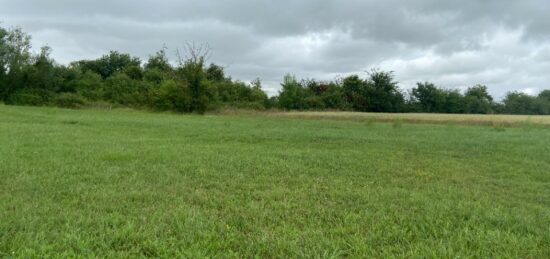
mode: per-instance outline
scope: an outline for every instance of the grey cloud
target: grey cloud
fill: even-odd
[[[509,90],[539,89],[548,88],[550,51],[550,19],[545,18],[550,12],[548,0],[474,0],[452,1],[430,0],[398,0],[376,1],[372,0],[322,1],[292,0],[178,1],[174,0],[156,1],[151,0],[89,1],[62,0],[52,1],[30,0],[24,1],[0,0],[0,16],[5,25],[18,25],[33,35],[35,45],[49,44],[54,49],[53,56],[61,62],[85,58],[94,58],[112,49],[128,52],[144,59],[166,44],[172,50],[189,41],[209,43],[213,50],[212,61],[222,64],[233,77],[247,81],[257,77],[263,78],[270,93],[276,93],[279,81],[285,73],[291,72],[300,77],[312,77],[324,79],[365,71],[372,67],[394,70],[403,87],[410,87],[417,81],[430,80],[448,87],[463,87],[477,83],[487,84],[494,95],[501,96]]]

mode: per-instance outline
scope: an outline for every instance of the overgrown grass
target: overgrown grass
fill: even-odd
[[[74,257],[81,256],[114,257],[348,257],[405,257],[550,258],[550,130],[539,127],[481,127],[477,126],[410,124],[407,119],[384,123],[368,120],[301,120],[269,116],[206,116],[159,114],[129,111],[67,110],[52,108],[8,107],[0,105],[0,257]]]
[[[360,121],[366,121],[389,122],[400,121],[410,123],[448,124],[488,126],[503,126],[507,127],[511,126],[532,127],[550,127],[550,116],[546,115],[487,115],[465,114],[453,114],[407,113],[371,113],[349,112],[273,112],[265,114],[272,116],[277,117],[305,119],[328,119],[337,120]]]

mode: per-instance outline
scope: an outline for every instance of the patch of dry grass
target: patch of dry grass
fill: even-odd
[[[266,114],[270,116],[290,118],[309,119],[325,119],[340,120],[363,121],[371,121],[392,122],[397,121],[411,123],[457,124],[495,126],[524,126],[528,125],[537,126],[550,126],[550,116],[526,115],[488,115],[466,114],[437,114],[415,113],[372,113],[350,112],[271,112]]]

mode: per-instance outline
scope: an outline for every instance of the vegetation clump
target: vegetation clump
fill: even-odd
[[[82,60],[73,62],[68,65],[59,65],[50,57],[51,49],[44,46],[39,54],[31,54],[31,37],[20,29],[7,30],[0,27],[0,101],[7,104],[41,106],[49,105],[72,108],[92,106],[96,103],[109,103],[114,106],[187,113],[204,113],[209,110],[228,108],[260,110],[270,109],[293,110],[326,110],[393,113],[402,112],[480,114],[550,114],[550,90],[546,90],[535,96],[517,92],[509,92],[502,102],[495,101],[484,85],[471,86],[465,92],[445,89],[428,82],[422,82],[408,92],[400,89],[393,73],[376,69],[371,70],[365,79],[353,74],[340,80],[320,81],[313,79],[298,80],[295,76],[285,74],[278,96],[269,97],[263,90],[261,80],[256,79],[249,83],[234,80],[227,76],[222,66],[213,63],[207,64],[210,52],[206,45],[187,44],[182,58],[179,54],[174,66],[168,59],[165,47],[153,55],[145,62],[128,54],[112,51],[95,60]]]

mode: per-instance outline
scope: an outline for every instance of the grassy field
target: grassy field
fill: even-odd
[[[519,123],[517,127],[413,124],[401,119],[387,123],[351,118],[347,120],[311,120],[280,116],[177,115],[124,111],[67,110],[51,108],[8,107],[0,105],[0,257],[141,257],[320,257],[405,257],[550,258],[550,129]]]

